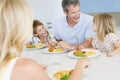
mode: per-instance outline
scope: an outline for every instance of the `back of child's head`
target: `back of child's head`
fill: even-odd
[[[93,20],[94,25],[96,26],[98,38],[101,40],[104,40],[104,37],[109,33],[115,33],[115,21],[112,16],[106,13],[103,13],[96,15]]]
[[[40,26],[44,24],[38,20],[34,20],[33,23],[33,33],[36,34],[36,29],[39,25]]]
[[[0,47],[1,45],[0,50],[0,64],[1,66],[4,62],[4,64],[11,58],[19,56],[22,51],[23,51],[24,47],[24,46],[26,42],[32,34],[32,15],[33,17],[31,9],[28,3],[24,0],[0,0]]]

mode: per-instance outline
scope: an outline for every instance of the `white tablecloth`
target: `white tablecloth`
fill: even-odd
[[[98,56],[94,58],[90,58],[92,62],[92,64],[90,68],[86,69],[84,77],[85,80],[120,80],[119,73],[120,75],[120,55],[119,55],[112,57],[108,57],[101,55],[102,56]],[[68,57],[67,54],[67,53],[50,54],[48,54],[43,52],[47,49],[40,49],[36,50],[32,50],[24,51],[24,54],[21,56],[24,57],[28,58],[33,59],[39,63],[41,64],[45,64],[49,66],[48,67],[47,72],[50,77],[52,76],[51,74],[56,71],[63,69],[74,69],[75,66],[78,59]]]

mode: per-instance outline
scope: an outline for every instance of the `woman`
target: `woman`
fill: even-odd
[[[30,59],[22,58],[20,58],[21,53],[22,54],[24,47],[25,44],[27,40],[31,37],[32,33],[32,13],[30,7],[26,2],[25,0],[0,0],[0,37],[1,35],[0,42],[0,76],[0,80],[50,80],[46,73],[45,72],[42,66],[43,65],[40,65],[36,62]]]

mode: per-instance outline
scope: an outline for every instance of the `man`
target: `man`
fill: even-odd
[[[94,18],[86,14],[81,13],[79,0],[63,0],[62,3],[62,7],[64,12],[66,16],[65,16],[61,18],[55,22],[54,30],[55,30],[54,32],[55,38],[57,41],[61,41],[57,44],[60,46],[66,49],[72,50],[78,48],[78,47],[81,48],[86,48],[91,46],[92,36],[93,38],[94,33],[92,27],[92,19]]]

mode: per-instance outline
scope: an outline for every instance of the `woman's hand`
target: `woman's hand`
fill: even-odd
[[[43,64],[40,64],[40,66],[44,69],[42,70],[46,70],[48,66]]]
[[[86,69],[90,64],[91,63],[89,59],[85,58],[80,58],[82,59],[79,59],[76,66],[80,67],[84,69]]]
[[[71,75],[69,79],[70,80],[81,80],[83,76],[85,69],[89,67],[90,63],[91,63],[89,59],[85,58],[80,58],[82,59],[79,59],[74,70]]]

